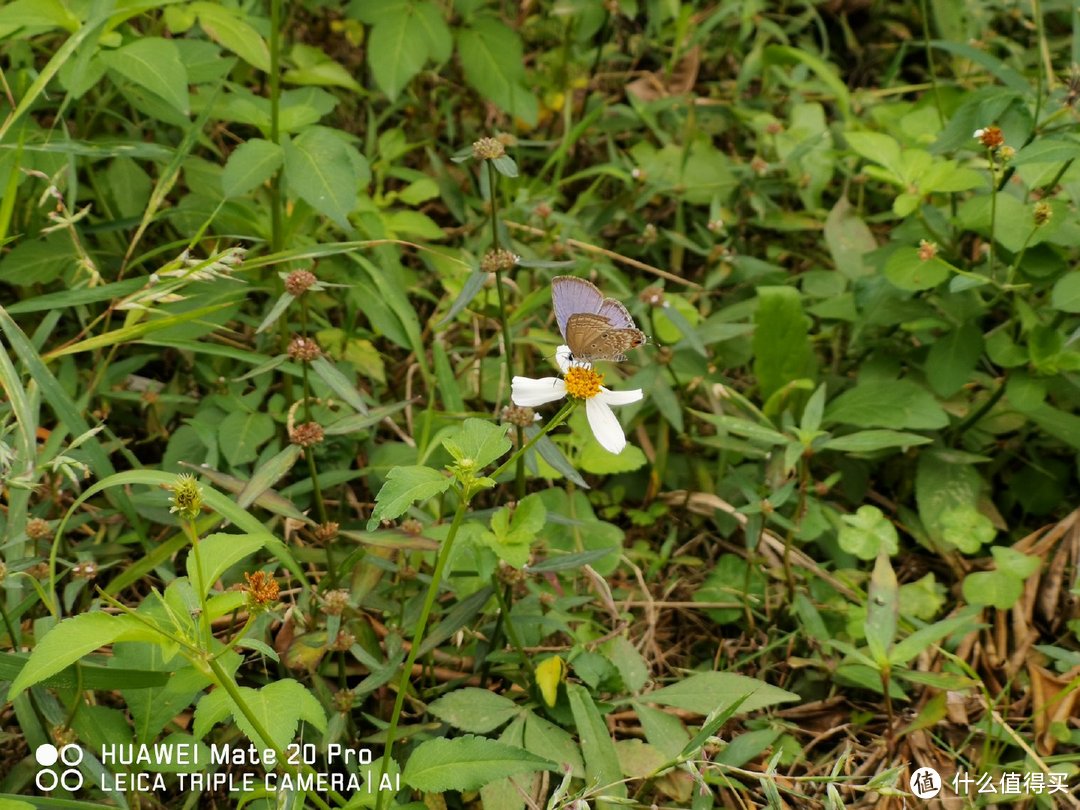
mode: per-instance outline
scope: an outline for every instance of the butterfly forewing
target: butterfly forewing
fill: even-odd
[[[626,359],[625,352],[645,342],[645,334],[635,328],[613,328],[608,318],[601,315],[586,313],[575,313],[568,319],[565,339],[575,360],[591,362],[604,360],[611,361],[622,361]]]
[[[570,276],[558,276],[552,280],[552,296],[557,324],[563,337],[567,339],[568,320],[574,313],[598,313],[604,302],[603,296],[595,286],[586,280]]]

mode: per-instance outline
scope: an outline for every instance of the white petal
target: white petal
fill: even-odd
[[[621,425],[608,405],[597,396],[586,400],[586,414],[591,428],[601,446],[610,453],[618,454],[624,449],[626,442]]]
[[[572,355],[571,351],[567,345],[560,345],[556,350],[555,357],[556,363],[562,374],[565,374],[572,365]]]
[[[601,392],[594,398],[609,406],[617,406],[629,404],[639,401],[643,398],[643,389],[638,389],[623,391],[614,391],[601,387]]]
[[[549,377],[536,380],[518,376],[513,378],[512,385],[511,399],[517,406],[533,407],[561,399],[566,396],[566,388],[563,380],[555,377]]]

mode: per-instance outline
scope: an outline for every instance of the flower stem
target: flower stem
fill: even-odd
[[[388,773],[389,766],[399,721],[413,666],[417,658],[433,605],[437,596],[445,568],[469,503],[469,492],[462,493],[446,538],[442,543],[423,604],[413,632],[412,643],[401,673],[389,726],[387,730],[382,767],[382,774]],[[379,791],[376,810],[382,810],[386,797],[386,791]]]
[[[566,421],[576,404],[575,400],[569,400],[562,408],[542,429],[525,444],[517,449],[507,460],[491,474],[490,478],[495,479],[507,469],[511,464],[519,462],[523,463],[524,454],[544,436],[556,427]]]
[[[199,538],[194,521],[184,519],[182,523],[186,535],[191,542],[196,574],[195,582],[200,608],[199,624],[203,638],[204,648],[207,654],[212,653],[212,632],[207,608],[206,591],[209,583],[203,583],[204,570],[201,562]]]

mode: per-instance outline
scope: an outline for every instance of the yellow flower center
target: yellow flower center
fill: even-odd
[[[568,396],[580,399],[589,399],[596,396],[600,391],[603,380],[603,375],[596,372],[590,368],[579,366],[574,366],[567,370],[564,379]]]

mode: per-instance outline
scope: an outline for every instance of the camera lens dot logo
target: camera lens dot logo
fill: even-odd
[[[43,767],[49,767],[56,763],[58,759],[58,750],[55,745],[49,743],[45,743],[38,746],[35,750],[35,759],[38,764]]]
[[[942,784],[940,776],[936,770],[928,767],[920,767],[912,773],[909,783],[912,792],[917,798],[928,799],[937,796],[941,790]]]
[[[35,784],[42,792],[51,792],[59,786],[70,792],[74,792],[82,788],[84,781],[83,775],[77,768],[84,758],[84,752],[80,746],[68,743],[59,749],[54,745],[46,743],[35,748],[35,759],[41,767],[35,777]],[[67,767],[58,774],[51,766],[59,762]]]

